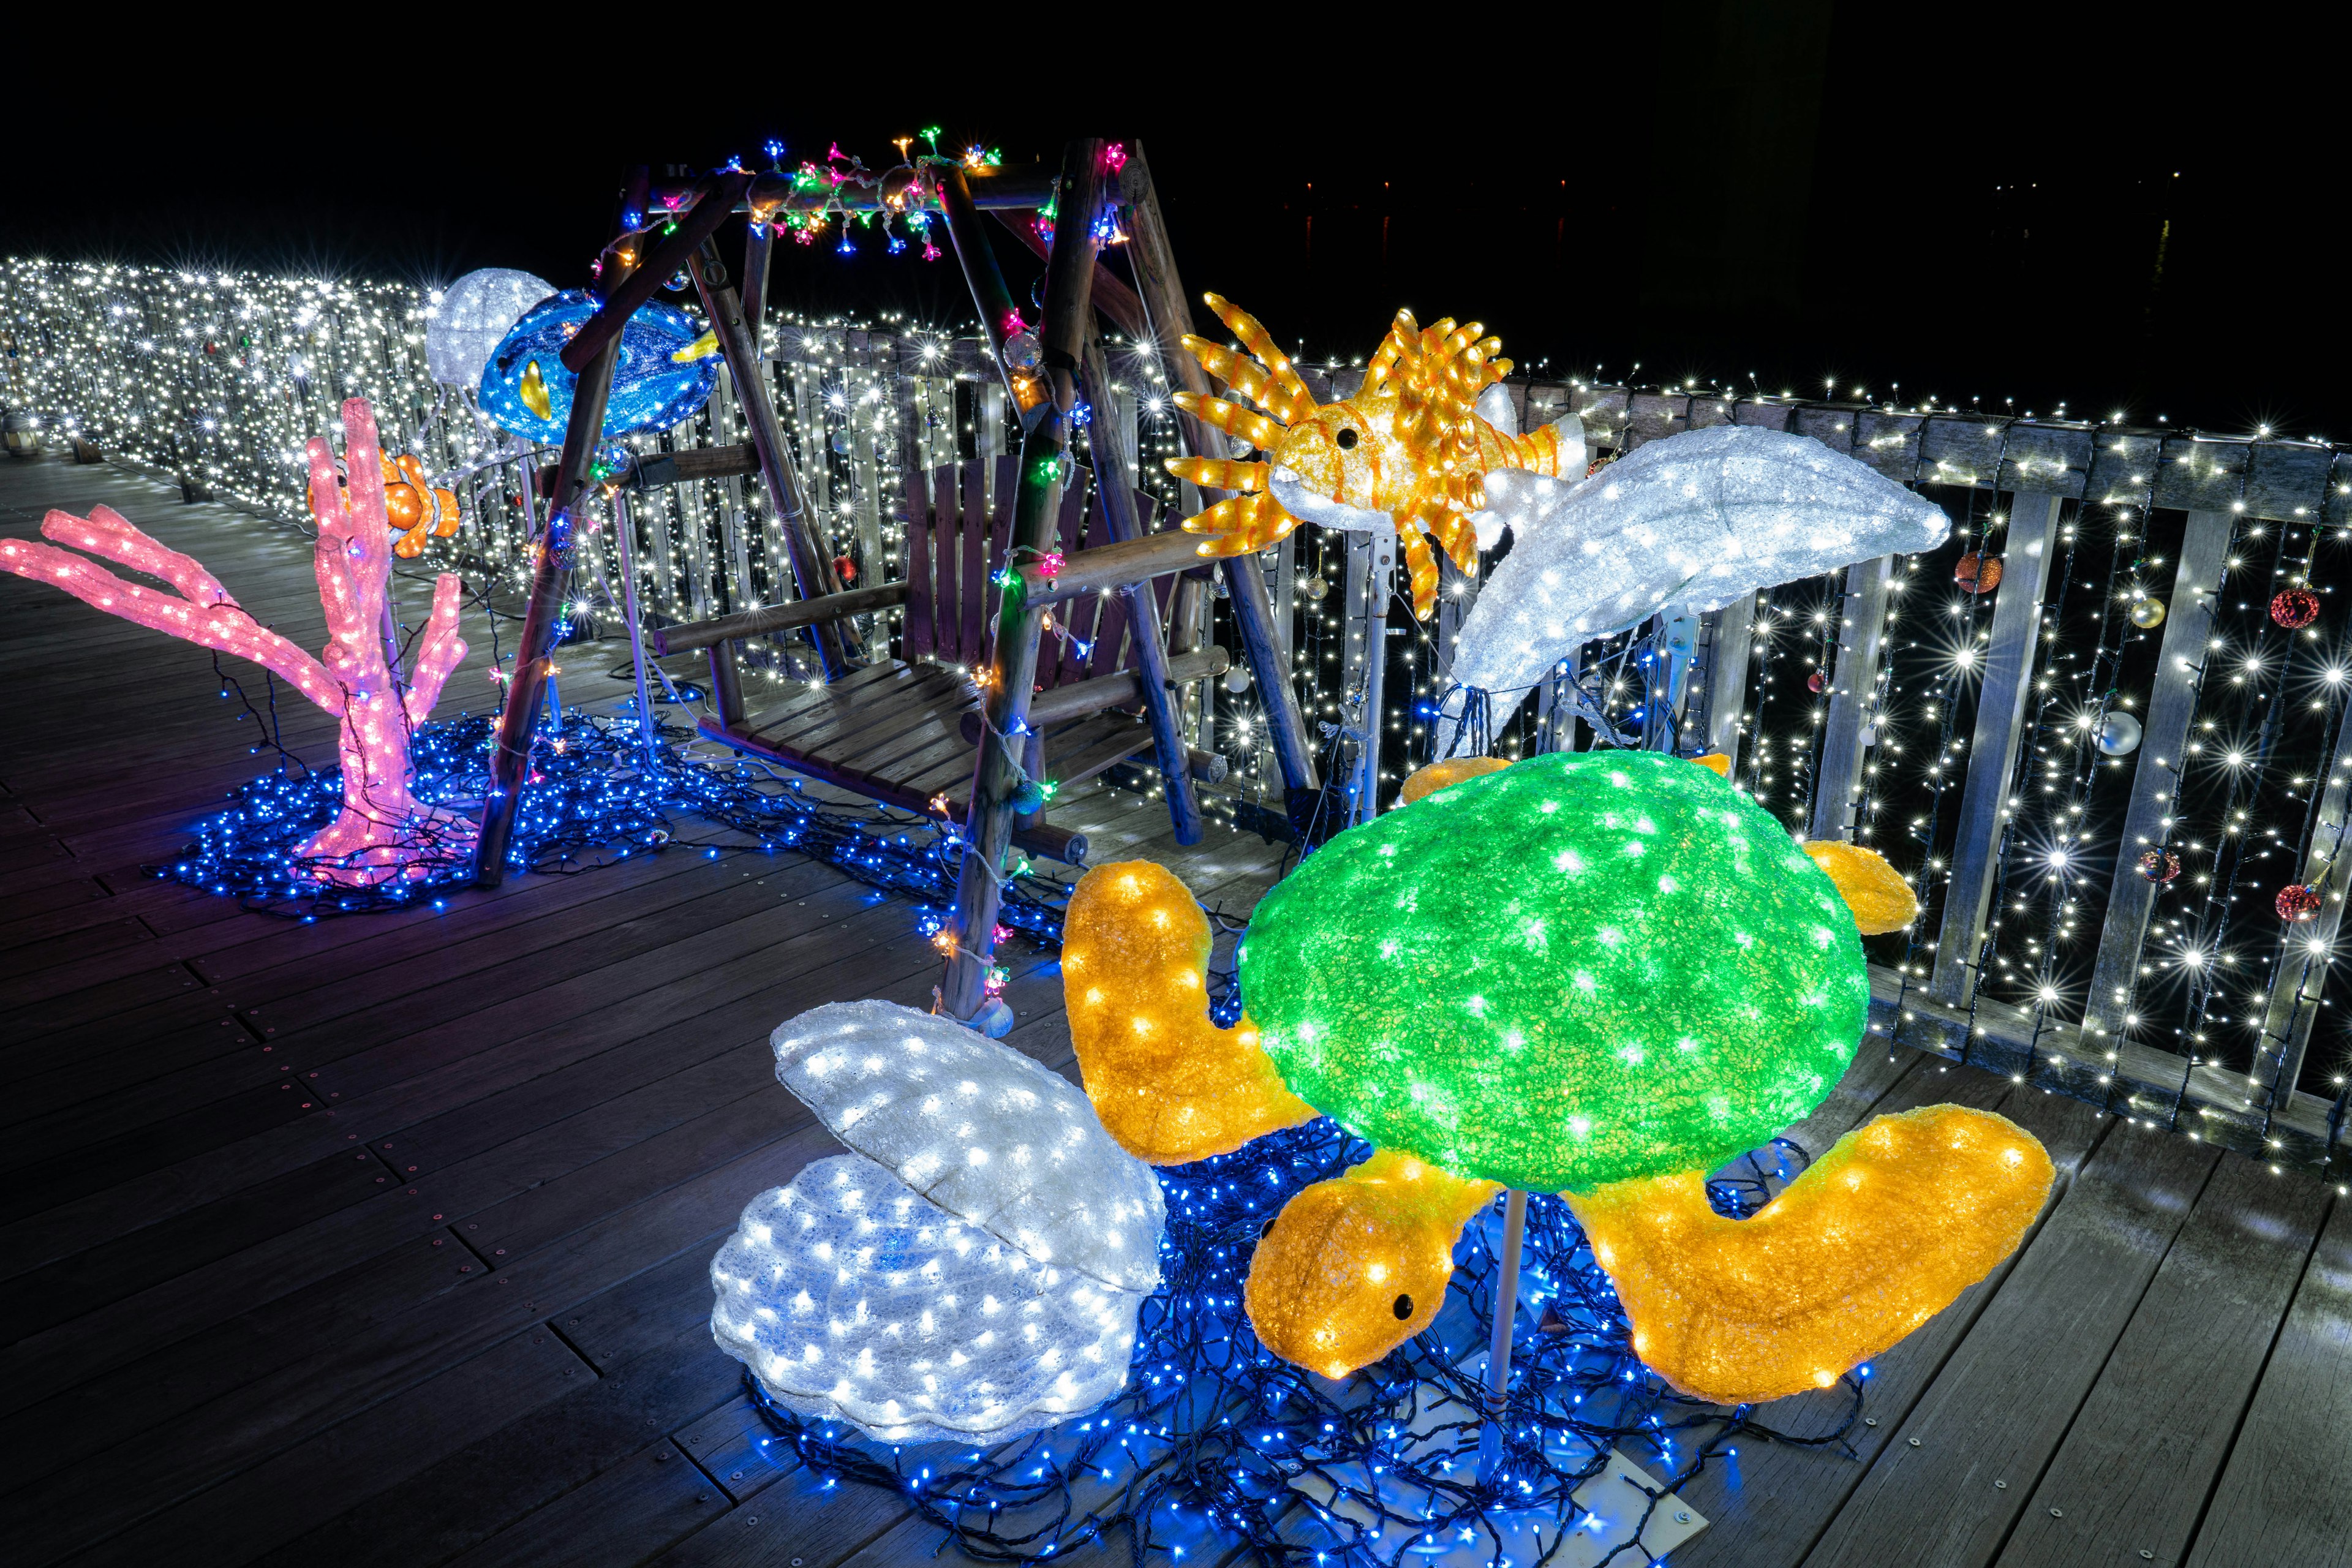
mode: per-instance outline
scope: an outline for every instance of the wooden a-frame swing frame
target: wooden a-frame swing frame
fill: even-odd
[[[1065,718],[1141,700],[1178,843],[1197,843],[1204,827],[1192,776],[1202,768],[1183,735],[1176,683],[1222,668],[1222,658],[1196,647],[1208,563],[1223,576],[1294,815],[1322,788],[1263,577],[1250,563],[1204,563],[1191,534],[1146,532],[1135,489],[1137,458],[1108,418],[1088,430],[1098,509],[1113,542],[1066,553],[1056,572],[1039,564],[1055,545],[1078,405],[1113,406],[1099,317],[1157,353],[1174,384],[1205,396],[1220,391],[1179,342],[1192,321],[1142,148],[1090,136],[1068,142],[1060,163],[982,172],[941,161],[868,187],[801,191],[791,176],[731,170],[658,187],[640,167],[624,192],[625,214],[667,213],[667,230],[645,256],[646,236],[629,232],[605,248],[597,272],[602,308],[563,348],[562,361],[578,377],[498,732],[476,868],[480,885],[499,883],[541,709],[571,562],[570,519],[588,488],[625,321],[667,278],[688,272],[709,320],[751,437],[749,458],[770,496],[794,577],[795,600],[658,633],[662,651],[710,650],[714,714],[704,731],[747,749],[735,638],[807,626],[828,685],[850,678],[864,656],[854,617],[901,601],[904,584],[845,592],[811,511],[769,395],[757,343],[776,217],[792,209],[937,214],[946,230],[1023,427],[1002,582],[991,585],[994,613],[941,997],[946,1012],[969,1019],[984,1002],[1003,876],[1019,831],[1019,786],[1037,757],[1030,720],[1046,607],[1087,594],[1114,594],[1127,615],[1135,668],[1057,689],[1050,710]],[[1013,366],[1005,349],[1021,321],[980,215],[988,210],[1045,258],[1047,267],[1035,370]],[[712,237],[734,212],[751,212],[740,289],[722,263]],[[1190,454],[1224,456],[1219,434],[1189,414],[1179,421]],[[1132,287],[1101,261],[1101,234],[1124,232]],[[1049,243],[1028,216],[1051,203],[1056,213]],[[1175,574],[1168,628],[1154,581]],[[878,795],[868,781],[836,771],[818,774]]]

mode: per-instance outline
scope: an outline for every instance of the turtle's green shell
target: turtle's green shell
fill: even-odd
[[[1612,752],[1546,755],[1450,787],[1335,838],[1259,902],[1244,944],[1240,971],[1245,1007],[1291,1090],[1380,1147],[1409,1152],[1461,1174],[1549,1193],[1717,1165],[1770,1139],[1813,1109],[1839,1079],[1866,1026],[1869,984],[1853,919],[1827,876],[1775,820],[1708,770],[1655,752]]]

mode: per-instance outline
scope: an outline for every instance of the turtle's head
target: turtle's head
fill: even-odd
[[[1486,1205],[1500,1188],[1493,1182],[1465,1181],[1412,1156],[1380,1151],[1342,1176],[1299,1191],[1271,1223],[1253,1258],[1245,1292],[1251,1320],[1262,1342],[1278,1355],[1327,1377],[1339,1377],[1381,1357],[1434,1321],[1450,1279],[1454,1245],[1465,1220]]]

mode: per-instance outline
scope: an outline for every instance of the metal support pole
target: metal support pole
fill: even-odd
[[[613,498],[614,542],[624,613],[632,655],[636,705],[641,740],[648,773],[657,770],[659,763],[656,720],[651,708],[639,603],[634,564],[633,525],[625,492],[616,491]]]
[[[1485,1424],[1481,1433],[1480,1472],[1482,1480],[1490,1478],[1501,1457],[1502,1423],[1507,1414],[1509,1368],[1517,1310],[1528,1193],[1511,1188],[1507,1197],[1504,1240],[1496,1297],[1484,1394]]]
[[[1364,624],[1365,693],[1361,722],[1361,746],[1356,798],[1351,804],[1350,822],[1362,823],[1379,815],[1378,795],[1382,736],[1381,712],[1384,695],[1388,606],[1393,593],[1396,534],[1385,528],[1371,532]]]

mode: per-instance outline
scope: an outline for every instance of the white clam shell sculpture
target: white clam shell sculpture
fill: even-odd
[[[1017,1053],[952,1021],[869,1000],[819,1007],[785,1023],[772,1037],[780,1077],[856,1153],[812,1163],[789,1184],[757,1196],[712,1264],[714,1335],[780,1404],[808,1415],[847,1421],[889,1442],[995,1439],[1057,1423],[1098,1405],[1124,1386],[1140,1303],[1157,1285],[1166,1209],[1156,1176],[1105,1134],[1082,1090]]]

